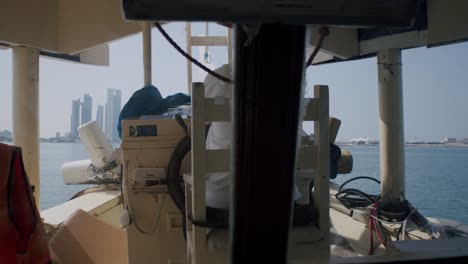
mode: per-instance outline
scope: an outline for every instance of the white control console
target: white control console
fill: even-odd
[[[166,184],[167,168],[174,149],[183,137],[187,135],[175,119],[150,119],[146,118],[138,120],[122,120],[122,142],[121,147],[122,155],[123,177],[122,182],[124,197],[124,212],[121,217],[122,224],[126,227],[128,239],[128,246],[129,264],[172,263],[184,263],[186,256],[186,246],[183,234],[182,216],[168,193]],[[189,158],[182,163],[181,172],[188,172],[190,168]],[[187,125],[190,120],[186,120]]]

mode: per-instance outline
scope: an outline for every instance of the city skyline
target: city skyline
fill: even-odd
[[[98,105],[98,107],[96,113],[96,121],[98,125],[101,129],[104,129],[104,109],[102,105]]]
[[[468,138],[468,122],[463,122],[468,114],[467,100],[468,66],[468,42],[441,47],[421,48],[403,50],[403,90],[405,138],[409,140],[441,140],[445,137]],[[70,130],[70,100],[82,97],[84,93],[92,94],[94,103],[99,102],[104,105],[107,95],[106,88],[110,87],[122,90],[121,97],[123,105],[134,92],[144,86],[141,34],[137,34],[110,44],[110,67],[100,67],[54,60],[44,57],[40,57],[40,137],[53,137],[58,130],[63,134]],[[305,74],[305,86],[307,98],[313,96],[313,86],[317,84],[329,85],[330,91],[330,114],[342,120],[342,125],[338,135],[338,140],[350,139],[359,137],[379,139],[379,121],[377,60],[373,58],[333,64],[326,64],[309,67]],[[153,30],[153,41],[154,55],[152,59],[152,81],[164,97],[179,92],[187,93],[186,70],[186,60],[175,51],[157,31]],[[0,130],[12,128],[12,57],[11,50],[0,50],[0,70],[2,74],[0,81],[0,114]],[[184,23],[171,23],[164,27],[176,43],[185,47],[185,38]],[[226,49],[222,47],[214,47],[209,49],[213,65],[221,65],[227,61]],[[214,35],[226,35],[225,28],[210,24],[210,33]],[[193,35],[204,34],[204,23],[194,23],[192,30]],[[194,81],[200,81],[196,66],[193,73]],[[312,133],[312,126],[308,126],[305,132]],[[195,47],[192,54],[197,54]]]
[[[83,98],[83,102],[81,105],[81,125],[85,124],[91,121],[92,117],[92,97],[88,94],[84,94]]]
[[[105,104],[106,107],[105,112],[105,120],[104,117],[104,108],[102,105],[98,105],[96,111],[96,118],[92,119],[93,108],[92,107],[93,97],[88,93],[83,94],[83,103],[80,98],[72,100],[72,109],[70,117],[70,129],[68,138],[72,140],[79,138],[79,134],[77,130],[78,127],[92,121],[96,121],[98,125],[104,131],[107,138],[112,142],[117,142],[120,140],[117,133],[117,123],[121,108],[121,91],[117,89],[107,88],[107,100]],[[61,133],[56,131],[56,135]]]
[[[120,140],[117,129],[118,119],[120,114],[121,108],[121,91],[117,89],[107,88],[107,100],[105,106],[105,129],[104,129],[106,137],[112,142],[119,142]]]
[[[78,137],[78,133],[77,128],[79,127],[80,123],[80,108],[81,102],[80,104],[80,99],[75,99],[77,100],[72,100],[72,108],[70,120],[70,132],[69,132],[71,140],[72,139],[74,139]]]

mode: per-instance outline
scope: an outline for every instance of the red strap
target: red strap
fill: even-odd
[[[30,238],[35,228],[37,221],[37,217],[32,204],[31,191],[29,188],[29,183],[22,163],[20,151],[15,151],[13,157],[13,164],[12,173],[10,176],[9,192],[8,203],[9,213],[11,220],[16,227],[19,235],[16,248],[17,253],[23,253],[27,251]]]

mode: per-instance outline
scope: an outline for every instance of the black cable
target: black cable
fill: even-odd
[[[229,224],[229,210],[214,208],[207,206],[206,207],[207,222],[200,222],[194,221],[191,215],[186,213],[185,202],[185,191],[183,185],[183,177],[181,173],[181,168],[183,160],[190,151],[191,149],[191,139],[188,128],[181,116],[179,114],[175,115],[175,119],[182,128],[186,134],[186,135],[176,146],[169,160],[167,171],[166,184],[167,184],[168,192],[174,203],[181,213],[183,221],[183,230],[184,239],[186,239],[186,215],[192,223],[194,225],[205,227],[220,228],[228,228]],[[210,124],[205,125],[205,139],[207,134]]]
[[[351,182],[362,179],[366,179],[371,180],[379,184],[381,183],[380,181],[374,178],[366,176],[360,176],[353,178],[346,181],[342,184],[341,185],[339,189],[340,192],[344,186]]]
[[[189,135],[187,127],[185,123],[179,114],[174,117],[178,123],[182,128],[186,134],[186,135],[176,146],[169,160],[167,171],[166,181],[168,192],[170,196],[174,203],[181,213],[182,216],[183,226],[182,230],[183,234],[185,240],[186,238],[186,222],[185,199],[185,193],[183,185],[183,177],[181,174],[181,169],[182,163],[185,157],[191,149],[191,139]]]
[[[187,136],[191,136],[190,135],[188,128],[180,114],[176,114],[174,118],[175,118],[175,119],[182,128]]]
[[[171,45],[182,55],[187,59],[196,65],[209,74],[222,81],[229,83],[233,83],[233,80],[230,79],[215,72],[208,68],[188,54],[174,41],[162,27],[159,23],[155,22],[154,24],[160,32]]]
[[[183,182],[183,178],[180,171],[183,159],[191,149],[191,138],[187,135],[177,144],[169,160],[167,171],[167,184],[168,192],[174,203],[184,217],[185,215],[185,192],[182,184]]]
[[[343,183],[340,187],[338,191],[335,196],[342,204],[349,208],[366,207],[373,204],[380,199],[380,195],[369,194],[357,189],[351,188],[344,189],[343,187],[350,183],[354,181],[359,180],[365,179],[373,181],[380,184],[380,181],[374,178],[366,176],[360,176],[348,180]]]
[[[184,131],[186,135],[182,140],[178,142],[172,153],[168,164],[166,182],[169,194],[174,202],[174,203],[184,217],[185,215],[185,192],[183,186],[183,177],[181,173],[181,167],[183,160],[188,153],[191,149],[191,139],[189,133],[188,128],[180,114],[176,114],[174,118]]]

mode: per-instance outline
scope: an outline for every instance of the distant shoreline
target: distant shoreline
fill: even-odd
[[[437,147],[456,148],[468,148],[468,144],[460,143],[437,144],[429,144],[431,143],[425,144],[419,144],[409,143],[405,143],[405,147],[409,146],[410,147]],[[380,145],[378,144],[352,144],[340,142],[338,142],[337,145],[340,146],[373,146],[377,147]]]
[[[405,147],[435,147],[456,148],[468,148],[468,144],[460,143],[443,143],[439,144],[423,143],[405,143]],[[342,142],[337,142],[336,145],[345,147],[348,146],[370,146],[377,147],[380,145],[375,143],[371,144],[358,144]],[[51,143],[55,144],[62,143],[82,143],[79,141],[59,141],[61,142],[53,141],[49,141],[41,140],[40,143]],[[0,143],[12,143],[12,140],[8,141],[0,140]],[[115,144],[117,143],[112,143]]]
[[[426,147],[424,146],[431,147],[458,147],[468,147],[468,144],[461,143],[457,143],[439,144],[416,144],[408,143],[404,145],[407,146],[419,146]]]

